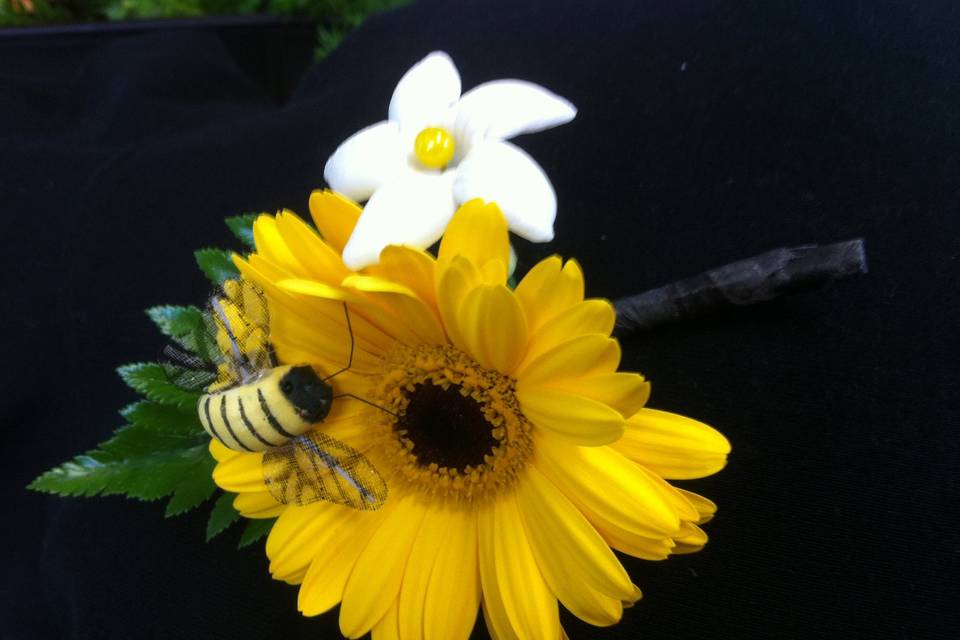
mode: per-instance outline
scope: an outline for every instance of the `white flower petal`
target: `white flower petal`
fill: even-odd
[[[507,79],[489,82],[478,86],[464,94],[456,108],[455,132],[456,138],[468,147],[490,139],[506,139],[520,134],[537,132],[569,122],[576,116],[577,110],[569,101],[536,84],[520,80]]]
[[[540,166],[523,150],[507,142],[486,142],[474,148],[464,159],[458,168],[453,186],[454,197],[459,205],[475,197],[496,203],[504,214],[512,231],[522,237],[534,242],[546,242],[553,239],[553,224],[556,214],[556,197],[552,185]]]
[[[396,123],[384,121],[363,129],[347,139],[338,147],[328,160],[324,169],[324,177],[331,189],[357,201],[363,201],[370,197],[374,191],[407,166],[407,150]]]
[[[449,55],[438,51],[430,54],[407,71],[398,84],[391,99],[388,111],[389,120],[399,124],[403,130],[418,130],[430,125],[437,126],[445,124],[447,113],[460,97],[461,89],[461,81],[458,71]]]
[[[376,191],[364,208],[353,232],[343,252],[343,262],[354,270],[378,263],[381,250],[391,244],[404,244],[426,249],[440,238],[455,209],[451,186],[452,174],[421,173],[406,170]]]

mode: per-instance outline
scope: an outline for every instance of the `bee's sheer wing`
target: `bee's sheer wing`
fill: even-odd
[[[217,291],[210,297],[207,314],[208,323],[214,343],[219,349],[218,373],[216,382],[210,390],[215,390],[249,382],[254,379],[262,372],[276,366],[276,360],[269,338],[269,312],[264,291],[246,279],[226,280],[222,289]]]
[[[218,391],[252,381],[261,373],[277,365],[269,336],[269,316],[266,298],[262,290],[249,281],[238,279],[227,281],[210,296],[204,313],[202,326],[189,335],[176,340],[180,346],[170,345],[164,348],[160,360],[167,378],[178,387],[193,391]]]
[[[268,451],[264,455],[262,465],[265,482],[272,496],[280,503],[300,506],[319,501],[327,501],[361,510],[375,510],[381,507],[387,498],[387,484],[371,462],[361,453],[352,447],[321,432],[315,430]]]
[[[169,381],[177,387],[190,391],[204,391],[217,380],[217,372],[213,370],[210,364],[202,358],[172,345],[166,345],[163,350],[159,360],[164,373]]]

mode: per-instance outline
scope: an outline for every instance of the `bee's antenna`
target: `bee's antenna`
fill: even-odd
[[[345,397],[348,397],[357,400],[382,411],[389,414],[395,418],[399,419],[401,417],[399,415],[385,408],[370,401],[350,393],[345,393],[339,394],[333,396],[334,399]]]
[[[324,381],[328,380],[348,370],[352,367],[352,361],[354,356],[355,340],[349,313],[347,303],[343,301],[343,306],[348,330],[350,335],[350,348],[347,366],[324,378]]]
[[[350,369],[353,361],[355,346],[355,339],[348,309],[347,303],[343,301],[343,305],[347,327],[350,334],[350,348],[347,366],[322,379],[326,381]],[[399,415],[380,406],[370,401],[350,393],[341,393],[333,396],[333,399],[347,397],[357,400],[391,415],[395,418],[399,419]]]

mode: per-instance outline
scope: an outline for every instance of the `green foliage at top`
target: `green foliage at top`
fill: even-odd
[[[127,424],[117,429],[111,437],[93,449],[40,475],[27,488],[63,496],[123,495],[140,500],[168,499],[164,515],[168,517],[182,514],[206,502],[219,492],[211,476],[216,463],[208,452],[209,438],[199,422],[197,404],[202,392],[182,384],[174,366],[155,363],[136,363],[119,367],[118,372],[123,381],[143,397],[120,411]],[[202,310],[194,306],[163,305],[148,309],[147,314],[160,330],[181,348],[205,362],[211,362],[211,349],[216,349],[205,329],[207,321]],[[198,264],[207,276],[217,284],[236,271],[229,259],[229,252],[217,249],[197,251]],[[232,505],[234,495],[222,493],[213,506],[206,530],[208,541],[225,530],[240,517]],[[241,548],[262,538],[273,524],[272,520],[251,520],[239,538]],[[239,216],[228,220],[227,225],[240,238],[252,238],[252,216]]]
[[[113,0],[109,3],[106,13],[108,18],[112,20],[126,20],[144,18],[159,18],[196,17],[208,15],[217,15],[250,14],[259,12],[263,7],[272,3],[259,0]]]
[[[324,0],[320,4],[326,5],[325,18],[320,20],[321,24],[317,29],[317,41],[315,49],[315,57],[320,60],[330,54],[342,41],[349,33],[360,26],[368,16],[387,9],[408,4],[411,0]],[[275,0],[275,2],[307,4],[311,4],[311,0]]]
[[[262,14],[297,17],[313,21],[321,25],[317,32],[317,57],[324,57],[352,30],[359,26],[365,18],[373,13],[404,4],[411,0],[68,0],[0,0],[0,26],[37,26],[41,25],[124,20]]]

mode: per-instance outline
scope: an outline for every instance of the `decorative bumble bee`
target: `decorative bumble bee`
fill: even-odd
[[[174,359],[190,367],[174,366],[177,385],[205,389],[198,403],[198,417],[207,433],[229,449],[246,452],[264,452],[262,465],[265,484],[278,503],[302,505],[324,500],[362,510],[376,510],[385,502],[388,492],[386,483],[371,462],[359,451],[323,432],[320,425],[330,412],[335,395],[328,381],[353,366],[354,339],[349,313],[344,303],[344,311],[351,342],[349,360],[344,368],[322,379],[309,364],[279,364],[269,339],[269,315],[265,294],[251,282],[241,279],[228,281],[209,300],[207,322],[209,343],[218,345],[210,354],[217,366],[216,379],[210,371],[198,373],[199,360],[174,353]]]

